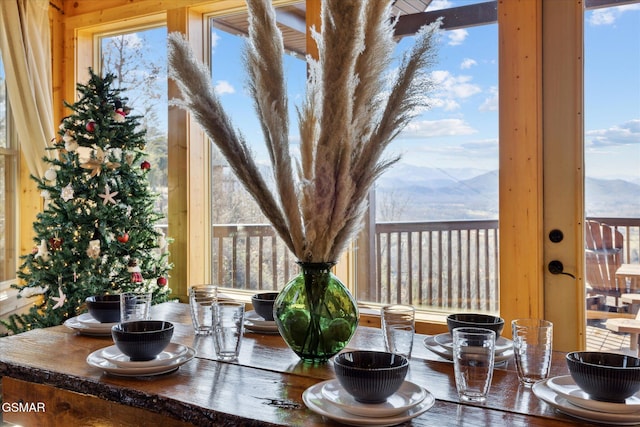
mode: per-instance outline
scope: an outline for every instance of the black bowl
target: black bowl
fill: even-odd
[[[566,355],[567,364],[571,375],[576,384],[592,398],[599,401],[616,402],[624,402],[626,398],[630,397],[640,390],[640,359],[627,355],[603,352],[586,352],[571,352]]]
[[[104,323],[115,323],[120,321],[120,295],[101,295],[97,296],[93,296],[87,297],[85,301],[90,315],[99,322]]]
[[[486,314],[464,313],[458,313],[456,314],[452,314],[447,317],[447,324],[450,334],[452,334],[453,329],[460,327],[467,327],[488,329],[493,330],[496,334],[496,340],[499,338],[504,327],[505,322],[503,318]]]
[[[338,354],[334,359],[334,367],[337,378],[344,389],[358,401],[364,403],[381,403],[398,390],[403,383],[409,367],[408,359],[400,355],[386,352],[368,351],[348,351]]]
[[[274,302],[278,295],[278,292],[267,292],[253,295],[251,300],[254,308],[257,314],[269,322],[274,320],[273,314],[273,310]]]
[[[171,322],[156,320],[145,320],[143,321],[134,321],[117,324],[112,327],[112,336],[115,343],[119,350],[126,355],[133,361],[143,361],[152,360],[165,349],[170,342],[174,331],[174,326]]]

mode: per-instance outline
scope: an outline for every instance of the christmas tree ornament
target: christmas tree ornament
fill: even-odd
[[[110,189],[109,184],[105,185],[105,191],[103,194],[99,194],[99,197],[103,199],[103,205],[106,205],[107,203],[111,203],[115,205],[117,203],[114,198],[118,193],[117,191],[115,192],[111,192]]]
[[[87,122],[86,126],[85,126],[87,131],[92,133],[95,132],[96,128],[96,122],[93,120],[91,120]]]
[[[99,176],[102,172],[104,168],[113,170],[120,167],[120,163],[116,162],[105,161],[105,154],[103,148],[97,147],[92,151],[91,158],[82,163],[81,167],[85,169],[91,170],[90,177]]]
[[[62,189],[60,195],[61,198],[66,202],[74,198],[74,190],[70,183]]]
[[[97,240],[91,240],[88,247],[86,251],[87,256],[92,259],[96,259],[100,257],[100,250],[101,252],[100,244],[100,240],[96,239]]]
[[[129,240],[129,234],[125,232],[121,235],[117,237],[117,240],[121,243],[127,243]]]
[[[127,152],[125,155],[125,162],[130,166],[131,166],[135,158],[135,154],[130,152]]]
[[[166,248],[167,244],[167,242],[164,233],[162,233],[158,236],[157,241],[157,245],[160,250],[164,250]]]
[[[166,277],[158,277],[157,281],[157,285],[161,287],[163,287],[167,285],[167,281],[168,282]]]
[[[128,263],[128,267],[127,269],[131,274],[131,283],[139,283],[143,282],[143,278],[141,274],[141,270],[139,266],[138,267],[137,262],[135,259],[131,259]]]
[[[142,170],[149,170],[151,166],[151,164],[147,161],[143,161],[140,166]]]
[[[57,250],[61,249],[63,243],[63,239],[59,237],[56,236],[49,239],[49,246],[50,246],[52,250]]]
[[[45,262],[49,261],[50,257],[50,253],[47,246],[47,241],[44,239],[42,239],[39,246],[38,247],[37,252],[34,257],[36,259],[40,258]]]
[[[119,108],[115,110],[113,117],[115,122],[119,123],[123,123],[124,122],[126,118],[126,114],[122,108]]]
[[[108,158],[113,158],[119,160],[123,159],[122,158],[122,149],[120,148],[114,147],[116,148],[111,148],[107,150],[108,156]]]
[[[62,288],[60,285],[58,289],[59,293],[59,297],[52,297],[52,299],[57,302],[56,303],[52,308],[54,310],[62,307],[64,304],[67,298],[67,296],[63,293]]]
[[[65,144],[64,145],[66,151],[71,152],[75,152],[78,148],[79,147],[77,142],[75,139],[74,134],[70,131],[66,130],[62,138]]]
[[[45,171],[44,178],[49,181],[53,181],[56,179],[57,175],[57,173],[55,169],[54,168],[50,168]]]

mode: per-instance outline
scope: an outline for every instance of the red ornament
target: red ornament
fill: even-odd
[[[143,278],[141,274],[141,270],[139,266],[137,265],[137,261],[135,260],[130,260],[128,264],[128,268],[127,269],[131,274],[131,282],[134,283],[138,283],[143,282]]]
[[[142,170],[149,170],[151,166],[149,162],[147,161],[143,161],[140,166]]]
[[[86,127],[85,125],[87,131],[92,133],[94,132],[96,128],[96,124],[95,121],[91,120],[88,123],[87,121]]]
[[[125,232],[125,233],[117,237],[117,240],[121,243],[127,243],[129,239],[129,237],[128,233]]]
[[[62,239],[58,237],[53,237],[49,239],[49,246],[54,250],[58,250],[62,247],[63,239]]]
[[[157,282],[158,286],[163,287],[167,285],[167,278],[163,277],[159,277],[157,280]]]

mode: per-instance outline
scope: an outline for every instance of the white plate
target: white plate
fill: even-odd
[[[122,353],[115,345],[104,348],[98,354],[98,356],[102,357],[118,367],[124,367],[135,368],[167,365],[171,363],[176,359],[186,354],[188,350],[188,347],[175,343],[169,343],[167,346],[155,359],[147,361],[131,361],[129,357]]]
[[[452,350],[447,348],[440,345],[435,341],[434,336],[427,336],[423,342],[426,348],[445,359],[453,362],[453,355]],[[513,357],[514,354],[513,349],[508,349],[501,353],[495,354],[494,363],[499,364],[508,360]]]
[[[610,413],[627,414],[636,412],[640,412],[640,392],[626,399],[625,403],[604,402],[592,399],[578,386],[570,375],[549,378],[546,385],[574,405],[587,409],[595,411]]]
[[[111,327],[107,328],[103,326],[98,326],[104,324],[99,324],[93,325],[82,323],[78,320],[78,317],[74,317],[65,321],[64,324],[65,326],[78,332],[83,335],[96,336],[111,336]]]
[[[555,408],[561,412],[583,420],[604,424],[621,425],[635,425],[640,424],[640,413],[628,414],[621,414],[601,412],[583,408],[572,404],[559,394],[548,386],[548,380],[544,380],[538,382],[533,385],[532,390],[537,397]]]
[[[427,396],[427,391],[423,388],[409,381],[405,381],[401,386],[398,391],[389,397],[385,402],[377,404],[369,404],[358,402],[342,387],[337,379],[333,379],[324,383],[321,391],[324,398],[345,411],[355,415],[366,417],[389,417],[394,416],[406,411],[422,402]]]
[[[195,350],[187,346],[187,352],[183,355],[171,361],[169,364],[156,366],[136,367],[120,367],[111,362],[100,355],[103,349],[95,351],[88,356],[86,360],[89,365],[101,369],[105,372],[112,375],[131,377],[140,376],[148,376],[165,374],[176,370],[185,363],[192,359],[195,355]]]
[[[441,346],[451,351],[452,351],[453,347],[453,340],[451,334],[447,333],[443,333],[435,336],[434,337],[435,342]],[[513,341],[505,338],[501,336],[496,341],[495,349],[495,353],[498,354],[502,353],[513,348]]]
[[[322,389],[327,382],[333,380],[328,380],[314,385],[305,390],[302,396],[304,402],[310,410],[318,414],[347,425],[358,426],[376,426],[380,427],[391,426],[399,424],[419,416],[431,408],[435,404],[435,399],[433,395],[427,392],[427,397],[420,403],[402,413],[395,416],[374,418],[355,415],[343,410],[326,399],[322,393]]]
[[[250,321],[245,320],[244,325],[245,329],[251,332],[266,334],[279,334],[279,331],[274,321],[274,325],[268,325],[256,324]]]
[[[252,310],[245,313],[245,321],[249,321],[254,324],[252,325],[261,326],[266,326],[264,327],[270,326],[275,328],[276,324],[275,320],[269,321],[265,320],[264,318],[260,316],[253,310]]]
[[[117,322],[113,323],[102,323],[95,319],[88,313],[84,313],[76,317],[77,321],[85,326],[90,327],[96,329],[101,329],[108,330],[110,333],[112,326],[117,325]]]

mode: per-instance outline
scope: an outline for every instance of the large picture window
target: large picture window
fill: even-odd
[[[447,2],[448,7],[466,6],[457,9],[455,14],[440,10],[442,3],[433,1],[429,17],[448,16],[452,27],[445,30],[440,40],[439,61],[431,73],[437,89],[429,110],[418,116],[394,142],[389,155],[401,155],[403,159],[380,179],[370,200],[372,226],[366,227],[362,235],[371,245],[357,244],[356,273],[349,285],[360,302],[371,303],[401,302],[432,310],[470,310],[498,312],[497,151],[498,146],[497,75],[497,26],[494,13],[489,19],[479,16],[487,7],[463,2]],[[294,262],[250,197],[243,189],[215,147],[211,158],[212,215],[212,279],[221,286],[245,290],[279,289],[299,271]],[[210,22],[210,61],[213,83],[224,106],[251,146],[260,163],[269,163],[251,99],[244,89],[247,76],[242,61],[243,35],[246,30],[246,14],[213,17]],[[304,96],[306,72],[303,4],[279,8],[277,15],[289,55],[285,58],[292,133],[297,129],[295,107]],[[411,43],[412,35],[407,34],[397,43],[399,55]],[[415,9],[402,10],[406,2],[396,2],[396,14],[416,13]],[[291,135],[292,152],[296,153],[297,135]]]
[[[110,73],[114,74],[117,87],[124,90],[122,95],[128,98],[127,106],[132,109],[132,113],[141,117],[141,123],[146,133],[146,154],[151,166],[148,176],[152,190],[158,195],[157,210],[167,217],[168,205],[167,111],[168,107],[167,92],[167,74],[166,27],[153,28],[117,34],[100,36],[100,49],[101,69],[103,74]]]

